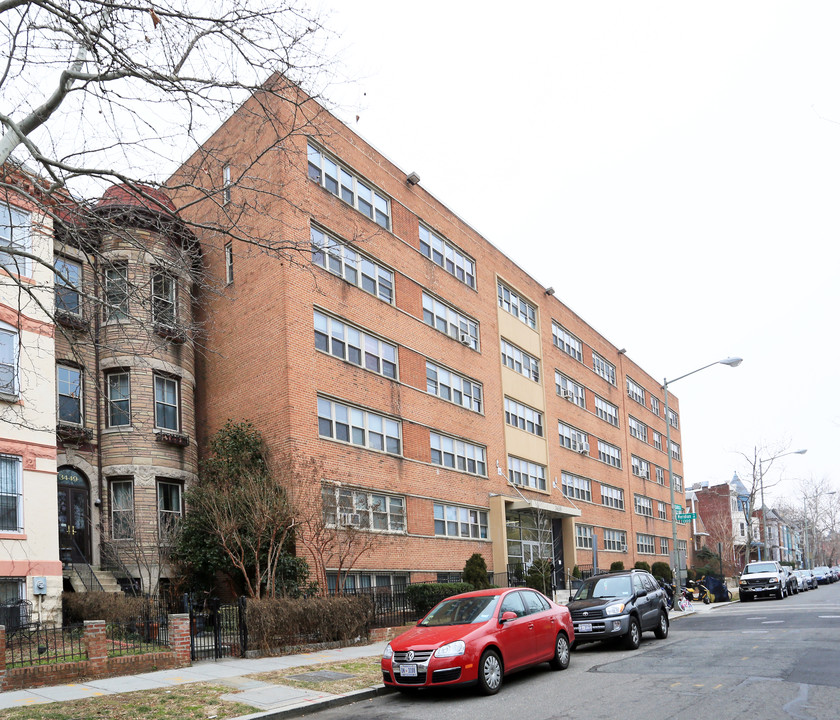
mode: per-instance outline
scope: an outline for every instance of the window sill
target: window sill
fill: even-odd
[[[81,316],[66,312],[56,311],[55,316],[56,322],[67,328],[79,331],[89,329],[89,321]]]
[[[56,427],[56,434],[59,439],[66,444],[75,443],[87,443],[91,441],[93,436],[92,429],[81,426],[59,423]]]
[[[27,540],[27,533],[0,532],[0,540],[12,540],[23,541]]]
[[[119,434],[129,432],[134,432],[133,426],[127,426],[123,426],[109,427],[102,430],[101,432],[103,435],[114,434]]]
[[[16,393],[12,394],[3,392],[0,392],[0,401],[4,402],[13,403],[18,403],[20,400],[20,395]]]
[[[187,338],[187,334],[185,329],[181,327],[164,325],[165,324],[155,323],[154,326],[155,333],[161,337],[174,343],[179,344],[186,342]]]
[[[191,443],[188,435],[178,432],[155,429],[155,441],[181,447],[187,447]]]

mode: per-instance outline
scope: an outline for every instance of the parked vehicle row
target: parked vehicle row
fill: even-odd
[[[387,644],[381,660],[383,683],[406,694],[424,688],[448,685],[476,685],[483,694],[496,694],[509,673],[546,662],[554,670],[564,670],[570,665],[571,649],[583,643],[616,640],[629,650],[639,648],[643,632],[650,631],[662,640],[668,636],[669,622],[665,592],[649,572],[634,569],[595,576],[585,580],[567,606],[558,605],[535,590],[524,588],[489,589],[455,595],[440,602],[413,628],[403,633]]]
[[[812,569],[793,570],[775,561],[760,561],[747,564],[742,571],[739,581],[740,599],[745,602],[764,596],[782,599],[788,595],[817,588],[821,584],[837,582],[840,577],[840,567],[819,566]]]
[[[840,568],[836,567],[818,566],[812,569],[817,580],[818,584],[828,584],[836,582],[840,579]]]

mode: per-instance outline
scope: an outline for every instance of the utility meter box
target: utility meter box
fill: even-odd
[[[47,591],[47,584],[46,577],[33,577],[33,595],[46,595]]]

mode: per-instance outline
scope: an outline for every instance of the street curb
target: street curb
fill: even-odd
[[[327,709],[338,707],[396,692],[393,688],[380,685],[312,702],[305,702],[288,708],[269,710],[247,715],[239,716],[231,720],[272,720],[282,718],[293,718],[300,717]]]

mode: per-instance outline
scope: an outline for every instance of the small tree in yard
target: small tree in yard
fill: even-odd
[[[483,556],[479,553],[474,553],[466,562],[463,572],[463,582],[469,583],[476,589],[482,589],[490,587],[486,562]]]
[[[671,582],[672,576],[672,572],[670,566],[666,563],[662,561],[657,561],[652,565],[651,572],[655,577],[661,578],[667,582]]]
[[[650,572],[650,566],[647,562],[643,561],[636,561],[633,568],[640,569]]]
[[[218,547],[229,565],[241,578],[247,595],[254,598],[273,597],[277,594],[276,580],[280,564],[295,524],[295,518],[284,487],[291,465],[286,458],[272,467],[267,458],[260,433],[249,423],[228,423],[210,440],[210,457],[203,463],[197,483],[186,492],[186,500],[192,517],[188,528],[201,533]],[[184,551],[188,549],[188,537],[182,537],[180,558],[185,561]]]
[[[622,571],[625,569],[623,561],[615,561],[611,563],[610,572]]]

